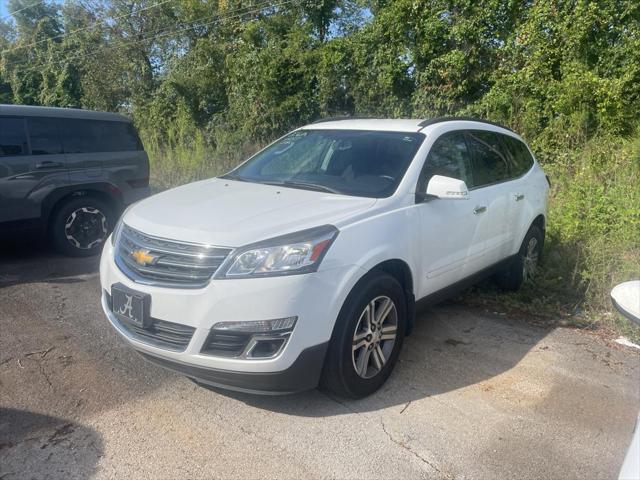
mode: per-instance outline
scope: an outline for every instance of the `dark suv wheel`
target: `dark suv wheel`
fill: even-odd
[[[325,362],[322,381],[322,386],[339,395],[352,398],[361,398],[374,392],[384,384],[394,368],[403,342],[407,316],[404,292],[397,280],[391,276],[383,273],[374,273],[357,285],[347,299],[338,317]]]
[[[66,201],[55,210],[50,225],[50,232],[55,246],[61,253],[72,256],[91,256],[99,253],[114,225],[116,220],[115,214],[110,206],[102,200],[90,196],[74,197]]]

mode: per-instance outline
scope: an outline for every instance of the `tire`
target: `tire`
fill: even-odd
[[[116,219],[114,211],[106,202],[91,196],[75,197],[66,201],[56,209],[52,216],[50,227],[50,235],[56,249],[63,254],[76,257],[87,257],[100,253],[103,245],[114,226]]]
[[[403,289],[397,280],[388,274],[377,272],[366,277],[357,284],[349,295],[339,314],[326,357],[321,382],[322,387],[342,397],[361,398],[373,393],[383,385],[391,373],[397,361],[404,339],[407,317],[406,301]],[[385,312],[385,305],[390,310],[382,320],[382,332],[377,323],[367,325],[368,317],[366,311],[371,309],[371,303],[376,312]],[[395,337],[391,341],[392,329],[395,324]],[[384,358],[384,362],[380,364],[380,352]],[[360,344],[360,348],[354,349],[353,344]],[[393,305],[388,307],[387,300]],[[354,339],[357,333],[358,340]]]
[[[534,276],[542,256],[542,250],[544,242],[544,235],[538,226],[532,225],[526,235],[517,254],[506,268],[494,277],[497,284],[502,290],[515,292],[520,289],[523,284],[531,280]]]

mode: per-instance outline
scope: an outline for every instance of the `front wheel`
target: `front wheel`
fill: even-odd
[[[538,226],[532,225],[526,235],[517,254],[506,268],[495,276],[496,282],[500,288],[509,291],[517,291],[523,284],[532,280],[536,273],[541,258],[544,239],[544,235]]]
[[[374,273],[356,286],[347,299],[339,315],[328,351],[323,374],[322,383],[324,387],[341,396],[353,398],[361,398],[374,392],[384,384],[395,366],[403,341],[406,324],[406,304],[403,289],[396,279],[384,273]]]

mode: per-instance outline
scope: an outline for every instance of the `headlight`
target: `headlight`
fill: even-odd
[[[289,275],[307,273],[316,271],[329,248],[338,234],[337,228],[331,225],[327,225],[282,236],[253,244],[237,249],[234,253],[221,267],[216,274],[216,278],[240,278]]]
[[[122,225],[122,217],[125,215],[122,215],[116,224],[112,232],[110,237],[112,246],[115,246],[116,241],[116,237],[117,237]]]
[[[116,242],[117,238],[118,235],[123,223],[123,219],[126,214],[137,202],[136,202],[126,207],[120,216],[112,232],[110,237],[112,246],[114,246]]]

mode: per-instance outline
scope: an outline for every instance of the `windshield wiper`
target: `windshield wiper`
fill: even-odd
[[[248,182],[250,181],[238,175],[229,173],[220,176],[217,178],[232,180],[244,182]]]
[[[291,181],[285,181],[282,183],[286,186],[297,187],[312,190],[321,191],[329,193],[340,194],[338,190],[332,188],[324,185],[307,182]]]
[[[259,183],[276,186],[281,186],[294,188],[298,188],[310,190],[319,191],[330,193],[341,194],[341,192],[330,187],[318,184],[305,182],[293,181],[289,180],[283,181],[261,181],[255,180]]]

